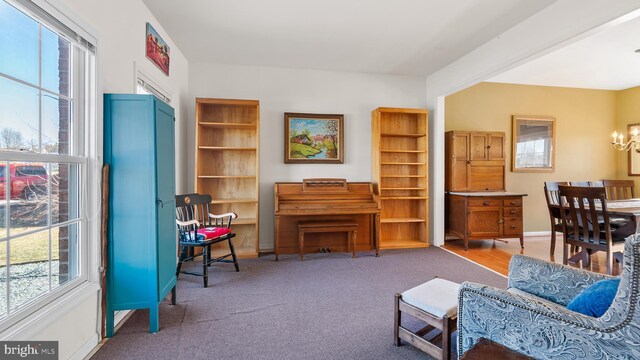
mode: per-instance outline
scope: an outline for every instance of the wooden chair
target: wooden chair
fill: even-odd
[[[603,185],[606,190],[607,199],[612,200],[619,200],[635,198],[634,185],[635,185],[633,180],[602,180]]]
[[[600,250],[606,252],[606,274],[611,274],[613,262],[614,251],[624,249],[624,238],[615,236],[611,230],[610,221],[605,199],[605,189],[601,187],[582,187],[559,185],[559,197],[566,199],[566,211],[559,211],[562,218],[564,240],[563,251],[563,264],[567,265],[569,261],[582,262],[582,267],[588,267],[590,263],[589,255]],[[578,247],[582,250],[570,259],[568,254],[570,245]],[[602,209],[601,217],[603,221],[599,223],[599,216],[595,209],[598,202]]]
[[[238,217],[235,213],[228,213],[216,215],[210,213],[211,195],[194,194],[176,195],[176,221],[178,229],[180,253],[176,271],[176,276],[182,273],[203,277],[204,287],[208,287],[208,267],[215,262],[233,263],[237,272],[239,267],[232,239],[237,235],[230,230],[232,220]],[[181,271],[182,262],[193,260],[198,256],[203,256],[202,273]],[[230,253],[212,259],[211,250],[212,244],[228,241]],[[194,248],[201,248],[202,252],[198,255]]]
[[[575,186],[586,187],[592,186],[590,184],[590,181],[572,181],[568,184],[571,186]]]
[[[556,232],[562,232],[562,219],[560,213],[560,208],[559,185],[568,185],[568,182],[544,182],[545,197],[547,202],[551,226],[551,234],[550,255],[554,256],[556,244]]]

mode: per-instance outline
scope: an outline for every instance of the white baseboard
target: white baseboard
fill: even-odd
[[[79,348],[69,359],[72,360],[79,360],[86,359],[90,358],[94,354],[98,347],[95,345],[100,342],[99,335],[96,333]]]
[[[96,341],[89,343],[87,343],[87,347],[84,347],[73,356],[72,359],[81,359],[88,360],[92,358],[99,350],[110,338],[106,338],[101,341]],[[115,311],[114,318],[114,334],[133,314],[135,310],[122,310],[118,311]]]
[[[533,237],[538,236],[550,236],[552,232],[548,231],[534,231],[532,232],[525,232],[524,235],[525,237],[529,236]]]
[[[134,310],[119,310],[121,311],[116,311],[114,315],[114,334],[133,314]]]

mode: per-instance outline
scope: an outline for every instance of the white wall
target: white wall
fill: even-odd
[[[114,0],[108,1],[88,0],[35,0],[42,6],[53,12],[58,11],[86,30],[97,38],[98,84],[99,107],[98,112],[98,124],[94,124],[98,132],[98,146],[102,145],[102,114],[101,99],[103,93],[134,93],[134,65],[173,96],[172,106],[176,109],[176,141],[178,169],[177,190],[184,191],[186,186],[186,162],[187,154],[184,150],[190,148],[186,142],[187,116],[186,96],[188,85],[188,62],[168,36],[141,0]],[[98,344],[100,335],[100,294],[98,285],[99,249],[100,240],[97,236],[88,239],[89,256],[89,281],[30,317],[0,334],[0,339],[15,340],[59,340],[59,359],[82,359]],[[145,58],[145,36],[146,22],[150,22],[169,45],[171,57],[170,76],[166,76]]]
[[[300,181],[304,178],[323,177],[334,177],[345,178],[349,181],[371,181],[371,111],[379,106],[424,108],[426,95],[424,78],[355,73],[227,65],[207,63],[198,63],[190,65],[189,78],[190,97],[189,114],[192,122],[189,129],[189,146],[193,155],[195,151],[195,122],[194,117],[196,97],[243,99],[258,99],[260,104],[260,250],[267,251],[273,249],[274,204],[273,183],[284,181]],[[345,164],[284,164],[284,112],[321,113],[336,113],[345,115]],[[194,165],[193,158],[189,164],[191,190],[194,186]]]
[[[188,88],[188,61],[141,0],[114,0],[106,1],[90,0],[57,0],[64,2],[72,12],[76,13],[80,19],[96,30],[98,39],[98,55],[100,80],[103,93],[134,93],[134,61],[137,68],[172,95],[171,106],[175,108],[176,120],[177,177],[176,182],[178,193],[186,189],[186,153],[182,150],[187,148],[186,139],[186,127],[189,123],[187,115],[186,96]],[[165,75],[145,56],[145,34],[147,21],[151,24],[170,47],[170,76]]]

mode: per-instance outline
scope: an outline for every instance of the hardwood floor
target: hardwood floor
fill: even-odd
[[[446,240],[443,248],[484,266],[504,275],[508,275],[508,267],[512,254],[522,254],[544,260],[562,264],[562,236],[558,234],[556,243],[555,256],[551,257],[549,253],[550,247],[550,236],[525,236],[524,245],[524,249],[521,249],[518,239],[510,239],[505,242],[501,240],[480,240],[470,241],[468,251],[464,251],[464,244],[462,240],[454,239]],[[591,271],[602,273],[606,272],[605,253],[599,252],[591,256]],[[621,270],[620,264],[614,261],[613,271],[613,275],[618,275]]]

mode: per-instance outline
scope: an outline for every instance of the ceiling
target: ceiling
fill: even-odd
[[[577,42],[492,78],[487,81],[523,84],[611,90],[619,90],[640,86],[640,53],[634,53],[640,46],[640,16],[621,24],[608,28]]]
[[[201,62],[378,73],[402,75],[428,75],[450,63],[549,5],[556,0],[386,0],[232,0],[143,0],[177,46],[190,62]]]

